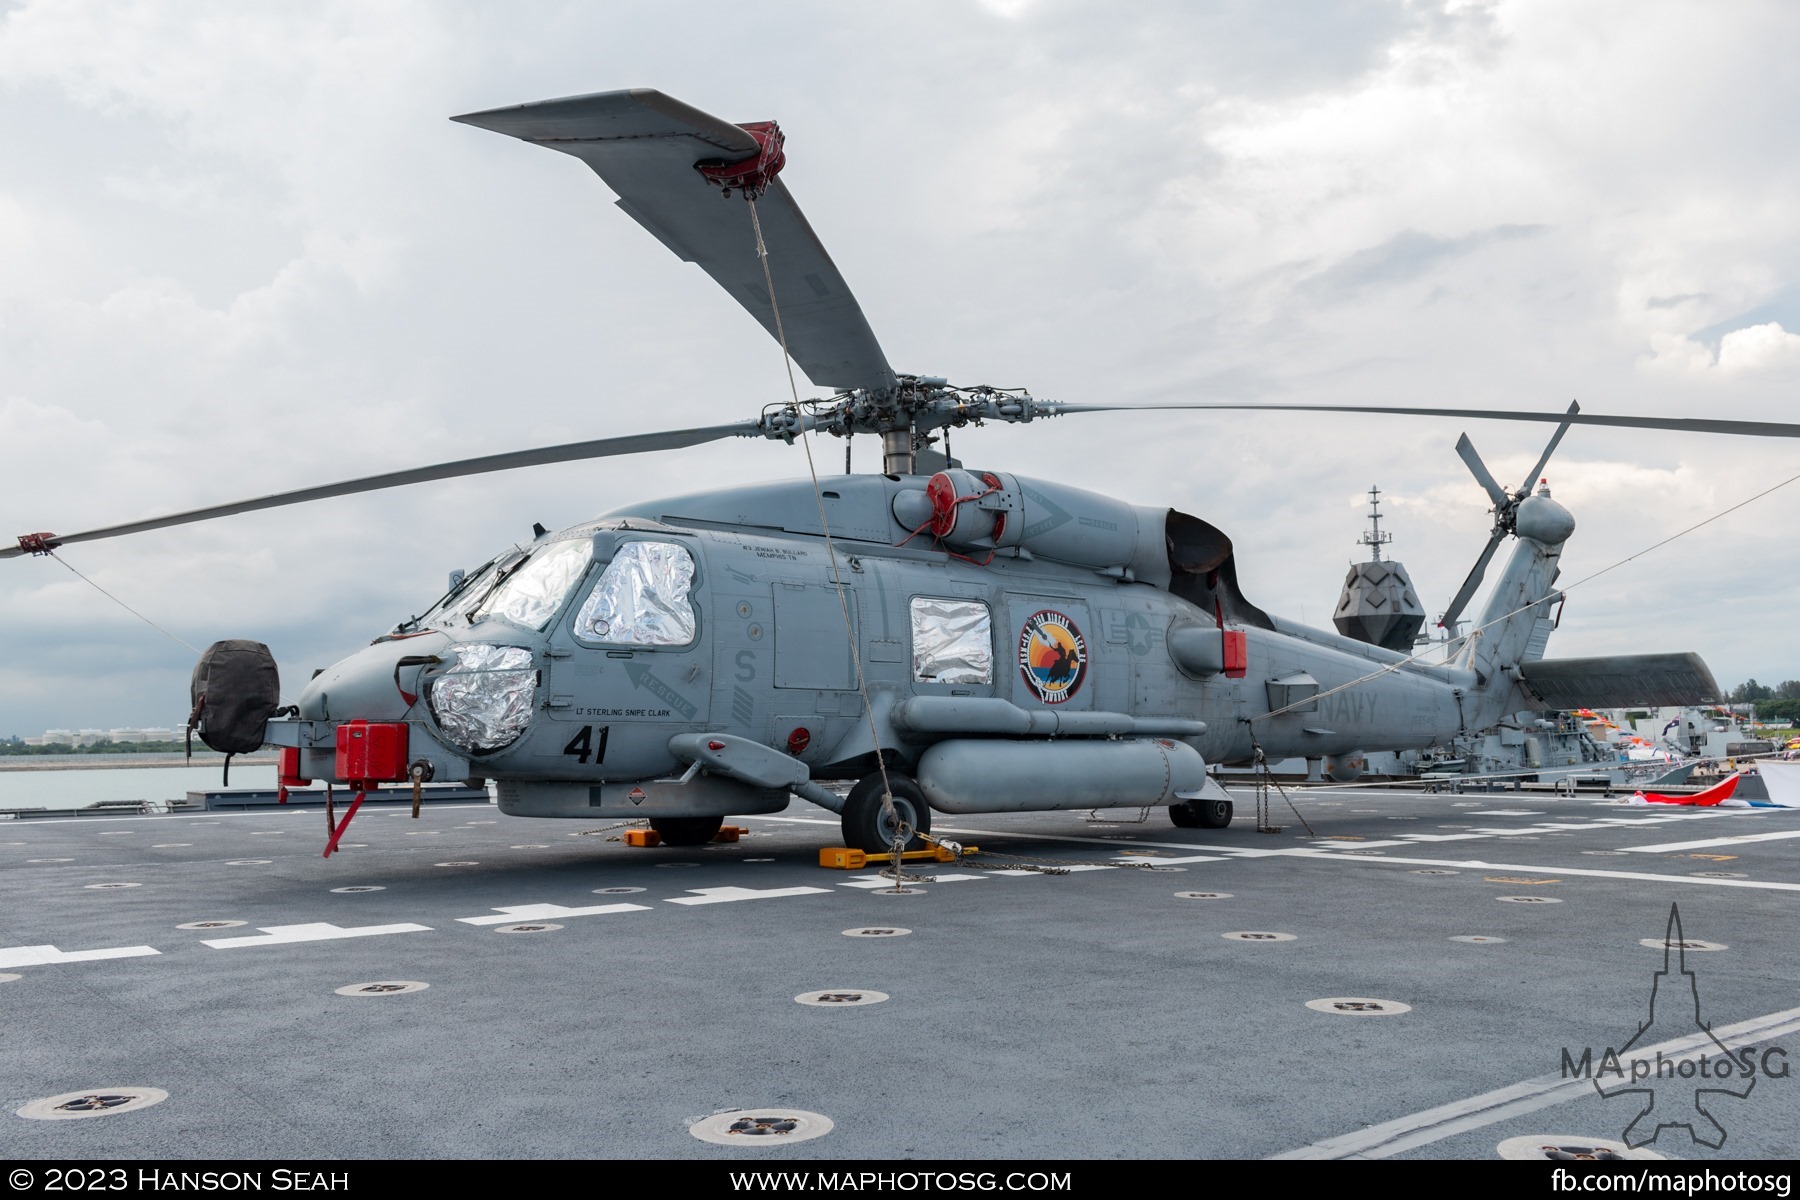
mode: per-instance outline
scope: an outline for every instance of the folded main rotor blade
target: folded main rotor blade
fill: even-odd
[[[648,88],[563,98],[462,115],[451,119],[580,157],[619,195],[618,206],[684,261],[697,263],[775,337],[777,329],[747,206],[741,201],[726,202],[696,169],[697,162],[746,160],[759,152],[758,142],[744,129]],[[893,372],[854,295],[783,183],[777,178],[756,203],[789,353],[815,385],[837,389],[883,390],[895,384]]]
[[[1463,433],[1456,444],[1456,451],[1479,483],[1493,501],[1496,510],[1501,509],[1510,502],[1510,497],[1493,477],[1479,457],[1467,435]]]
[[[1482,582],[1487,567],[1499,545],[1506,535],[1503,529],[1496,528],[1466,579],[1445,611],[1439,623],[1443,628],[1454,631],[1456,621]]]
[[[47,539],[52,546],[103,539],[284,506],[420,483],[541,465],[688,447],[729,437],[760,435],[760,427],[754,421],[682,430],[621,436],[497,454],[409,469],[271,495],[67,535],[52,535]],[[24,546],[0,547],[0,558],[15,557],[27,552]]]
[[[1463,409],[1354,405],[1319,405],[1264,403],[1198,403],[1159,405],[1102,405],[1044,402],[1041,407],[1049,413],[1194,411],[1207,410],[1236,411],[1278,411],[1374,414],[1503,420],[1648,429],[1692,433],[1713,433],[1743,436],[1800,438],[1800,424],[1699,418],[1669,418],[1578,413],[1549,413],[1513,410]]]
[[[1548,443],[1536,464],[1526,477],[1521,489],[1521,493],[1528,493],[1534,483],[1539,479],[1544,468],[1570,426],[1566,419],[1560,425]],[[1578,402],[1572,401],[1566,415],[1572,417],[1580,412]]]

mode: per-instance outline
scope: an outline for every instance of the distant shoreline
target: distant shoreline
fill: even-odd
[[[161,753],[141,755],[123,754],[75,754],[0,756],[0,772],[164,768],[223,766],[224,757],[211,751],[189,760],[181,753]],[[234,757],[231,766],[272,766],[278,763],[276,756],[260,753],[255,755]]]

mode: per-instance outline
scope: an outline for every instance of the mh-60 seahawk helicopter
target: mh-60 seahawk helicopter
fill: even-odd
[[[1166,805],[1176,826],[1218,828],[1230,823],[1233,803],[1207,766],[1305,756],[1350,779],[1363,751],[1421,748],[1529,708],[1708,701],[1718,687],[1694,654],[1543,660],[1561,549],[1576,523],[1535,479],[1570,423],[1796,437],[1794,425],[1500,411],[1195,404],[1175,408],[1310,408],[1544,421],[1559,428],[1523,487],[1508,493],[1464,443],[1458,448],[1494,502],[1495,531],[1444,621],[1451,630],[1504,538],[1516,540],[1484,612],[1430,662],[1266,614],[1240,593],[1230,538],[1200,518],[1002,471],[969,469],[931,448],[936,430],[1129,407],[1061,403],[892,370],[854,297],[780,180],[784,140],[774,122],[736,126],[646,89],[551,100],[454,118],[581,158],[620,196],[616,204],[685,261],[698,263],[772,333],[828,399],[790,403],[744,423],[601,439],[424,467],[69,535],[29,534],[0,557],[305,501],[530,465],[684,447],[729,437],[879,436],[883,472],[751,486],[645,502],[536,539],[462,575],[431,608],[312,678],[292,709],[279,710],[272,658],[256,642],[217,643],[195,674],[197,726],[221,750],[281,746],[283,785],[323,779],[365,791],[387,782],[494,779],[503,813],[541,817],[643,817],[672,845],[709,841],[726,817],[780,811],[793,793],[839,814],[847,845],[874,852],[928,830],[933,814]],[[847,798],[824,783],[852,780]]]

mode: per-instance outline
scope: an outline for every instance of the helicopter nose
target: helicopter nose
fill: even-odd
[[[424,685],[422,677],[434,666],[449,660],[450,637],[435,631],[418,637],[378,641],[316,674],[303,691],[297,702],[301,719],[317,721],[399,721],[418,717],[417,707]]]

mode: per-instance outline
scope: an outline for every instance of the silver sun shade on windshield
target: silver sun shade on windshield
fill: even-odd
[[[478,617],[498,616],[530,629],[542,630],[560,606],[565,596],[586,570],[592,553],[592,541],[588,538],[574,538],[550,543],[538,550],[502,584],[482,607]]]

